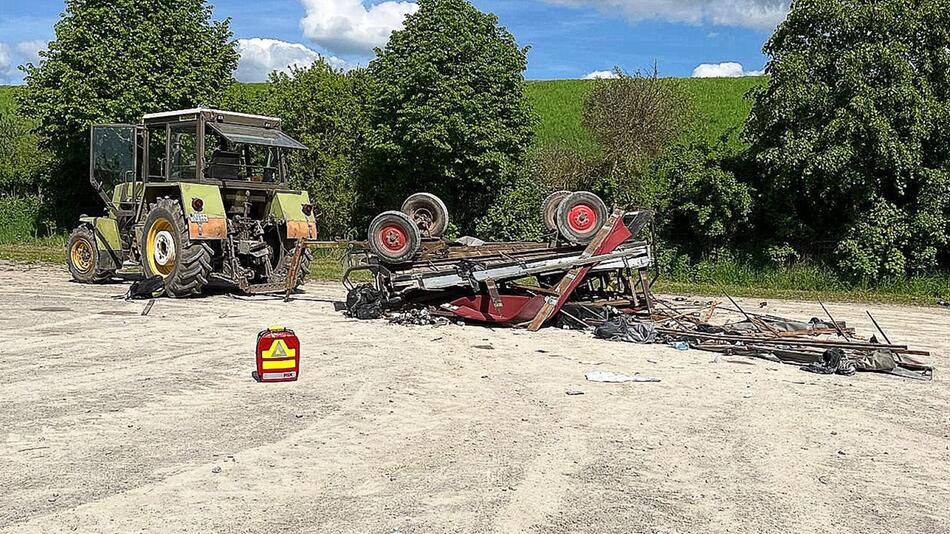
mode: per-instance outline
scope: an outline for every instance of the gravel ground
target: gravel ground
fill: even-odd
[[[125,285],[81,286],[69,282],[65,270],[0,263],[0,508],[0,533],[115,532],[207,533],[410,532],[657,532],[669,533],[950,532],[950,342],[950,309],[874,306],[871,310],[895,340],[932,351],[937,380],[927,383],[880,375],[818,376],[767,362],[597,341],[588,333],[547,330],[539,333],[474,327],[405,327],[344,319],[331,304],[344,295],[337,285],[314,285],[296,302],[236,300],[225,295],[189,300],[159,299],[148,316],[140,316],[145,304],[112,299],[126,290]],[[301,381],[290,384],[259,384],[251,379],[256,332],[275,323],[294,328],[303,341]],[[586,382],[583,374],[598,369],[661,378],[661,383],[609,385]],[[861,332],[872,333],[862,305],[832,304],[829,309]],[[766,311],[806,319],[821,313],[815,303],[771,302]]]

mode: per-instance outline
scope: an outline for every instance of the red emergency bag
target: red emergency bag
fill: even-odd
[[[296,381],[299,376],[300,346],[299,340],[292,330],[281,327],[273,327],[260,333],[257,340],[256,351],[257,374],[261,382],[287,382]]]

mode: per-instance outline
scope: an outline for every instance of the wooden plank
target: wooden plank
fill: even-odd
[[[529,325],[528,330],[534,332],[538,331],[547,321],[551,319],[568,292],[574,286],[576,279],[590,270],[590,266],[572,268],[554,288],[555,294],[547,297],[542,307]],[[581,260],[590,258],[596,255],[612,233],[616,224],[622,224],[623,216],[623,211],[618,209],[612,215],[584,251],[580,258]]]

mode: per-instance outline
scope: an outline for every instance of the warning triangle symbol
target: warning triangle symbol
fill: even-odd
[[[286,352],[285,347],[283,342],[278,341],[275,348],[273,348],[271,355],[272,358],[286,358],[288,357]]]

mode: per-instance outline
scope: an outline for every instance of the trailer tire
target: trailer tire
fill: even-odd
[[[557,209],[557,227],[562,236],[572,243],[585,245],[590,243],[604,225],[608,217],[607,208],[602,199],[590,192],[581,191],[570,194],[562,200]]]
[[[541,209],[541,215],[545,228],[550,232],[554,232],[558,230],[557,221],[557,210],[560,204],[565,198],[572,193],[569,191],[563,190],[552,193],[543,201]]]
[[[422,240],[420,231],[415,222],[405,213],[398,211],[388,211],[376,217],[369,226],[368,237],[368,243],[371,251],[386,263],[398,264],[407,262],[413,258],[420,249]]]
[[[99,263],[98,248],[94,230],[86,224],[78,227],[71,233],[66,246],[66,263],[71,275],[74,280],[81,283],[90,284],[105,282],[115,276],[115,270],[100,268]]]
[[[423,236],[430,238],[441,238],[447,230],[450,222],[449,213],[445,203],[438,197],[429,193],[416,193],[408,198],[403,204],[400,211],[408,216],[417,226]]]
[[[169,198],[161,198],[152,204],[145,220],[139,249],[141,253],[143,269],[146,278],[157,276],[164,278],[166,295],[177,298],[200,295],[207,284],[212,270],[211,263],[212,250],[208,244],[204,242],[191,240],[182,208],[178,200]]]

